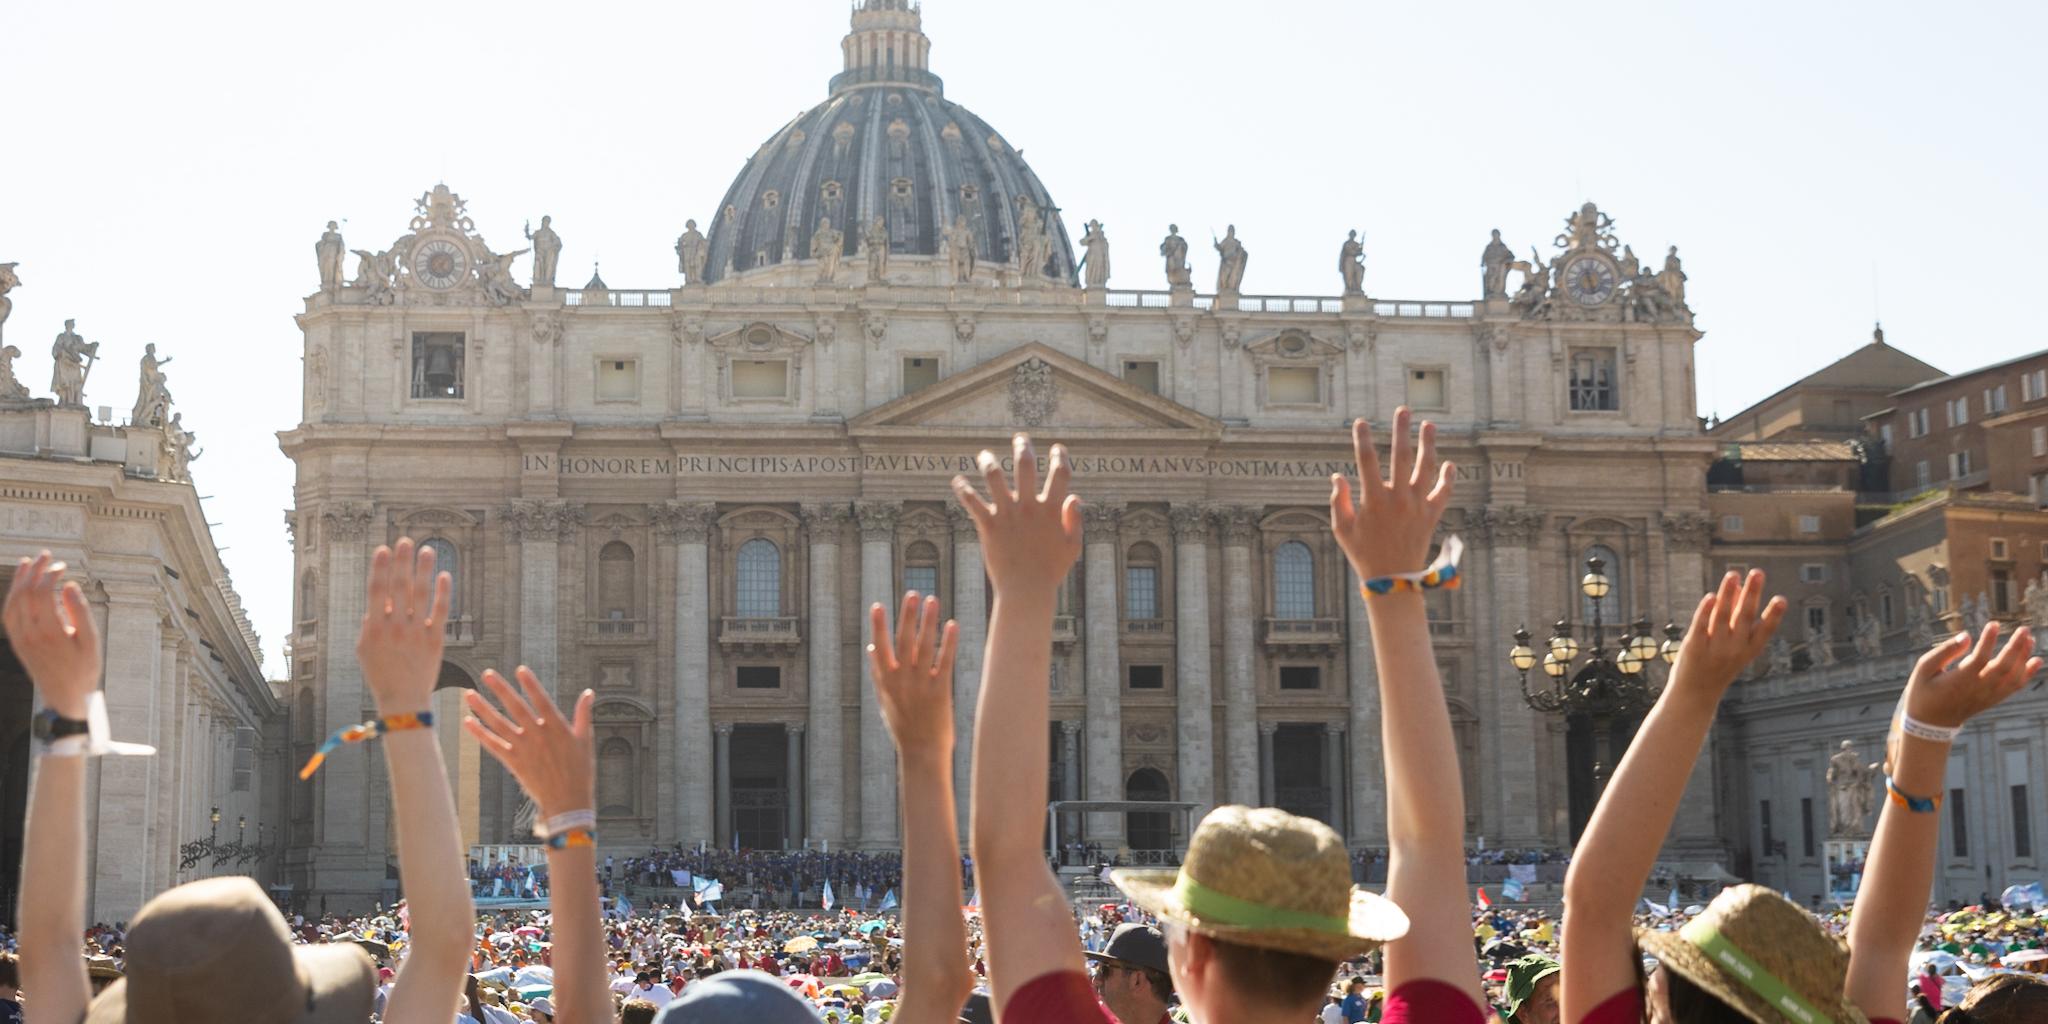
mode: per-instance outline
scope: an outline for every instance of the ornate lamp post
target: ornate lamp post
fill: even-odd
[[[1649,667],[1660,658],[1667,666],[1676,659],[1683,632],[1674,624],[1666,624],[1660,646],[1647,617],[1638,618],[1609,649],[1602,605],[1612,594],[1612,581],[1604,574],[1605,562],[1589,557],[1579,589],[1590,602],[1593,620],[1576,631],[1568,620],[1558,620],[1540,658],[1542,677],[1532,686],[1529,673],[1540,662],[1525,625],[1516,630],[1509,660],[1520,676],[1521,691],[1527,705],[1538,712],[1588,719],[1594,729],[1595,749],[1593,769],[1595,799],[1605,786],[1613,765],[1612,733],[1615,720],[1640,715],[1654,705],[1663,687],[1648,676]],[[1574,813],[1574,834],[1582,824],[1581,816]]]
[[[210,809],[210,833],[207,839],[189,842],[181,845],[180,850],[181,857],[180,870],[190,870],[209,855],[216,854],[220,849],[217,839],[218,828],[221,816],[219,808],[215,806]],[[216,866],[221,862],[217,859]]]

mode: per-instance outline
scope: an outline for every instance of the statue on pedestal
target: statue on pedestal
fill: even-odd
[[[2048,572],[2044,572],[2041,578],[2028,582],[2024,591],[2023,602],[2028,621],[2036,630],[2048,630]]]
[[[375,253],[364,250],[350,250],[359,257],[358,272],[353,285],[367,290],[367,300],[373,304],[388,305],[395,299],[394,288],[397,266],[393,249]]]
[[[1882,647],[1880,628],[1875,615],[1865,614],[1858,621],[1854,636],[1854,644],[1856,653],[1859,658],[1874,658],[1880,656]]]
[[[1658,276],[1658,281],[1664,292],[1680,309],[1686,309],[1685,290],[1686,276],[1682,269],[1682,263],[1677,254],[1677,248],[1674,244],[1669,249],[1661,271]],[[1878,337],[1881,342],[1881,329]]]
[[[342,236],[338,231],[338,222],[328,221],[324,232],[316,243],[316,253],[319,272],[320,290],[331,295],[341,287],[343,258],[346,251]]]
[[[1637,277],[1641,270],[1640,261],[1634,255],[1630,246],[1624,245],[1622,257],[1618,260],[1620,268],[1620,276],[1624,279],[1632,279]]]
[[[1812,667],[1824,667],[1834,665],[1837,661],[1831,641],[1824,628],[1809,623],[1806,636],[1806,646]]]
[[[955,284],[971,284],[976,264],[976,240],[965,215],[957,216],[952,227],[946,231],[944,238],[949,267]]]
[[[1363,295],[1362,283],[1365,270],[1363,247],[1358,237],[1358,232],[1354,229],[1349,232],[1347,240],[1341,247],[1338,266],[1344,287],[1343,294],[1347,296]]]
[[[843,251],[844,233],[834,229],[829,218],[822,218],[810,241],[810,257],[820,262],[819,284],[829,284],[834,282]]]
[[[1549,290],[1550,268],[1544,264],[1538,252],[1532,246],[1532,258],[1527,264],[1517,260],[1511,267],[1524,273],[1523,281],[1511,301],[1511,306],[1525,315],[1531,315],[1540,308],[1547,299]]]
[[[1769,674],[1781,676],[1791,672],[1793,665],[1792,650],[1784,632],[1778,632],[1767,645],[1768,667]]]
[[[1482,294],[1483,299],[1507,298],[1506,279],[1510,265],[1513,261],[1513,251],[1502,241],[1499,229],[1492,229],[1491,240],[1482,252],[1483,283]]]
[[[696,220],[686,220],[685,232],[678,238],[675,248],[679,258],[679,272],[683,274],[685,285],[704,284],[703,275],[708,257],[709,246],[706,238],[698,229]]]
[[[1236,294],[1241,286],[1248,258],[1248,252],[1236,236],[1234,225],[1228,225],[1225,236],[1220,240],[1211,240],[1220,258],[1216,288],[1218,294]]]
[[[13,363],[21,354],[20,350],[12,345],[0,346],[0,401],[18,401],[30,399],[29,389],[20,382],[14,371]]]
[[[191,445],[196,439],[196,433],[186,431],[182,425],[182,413],[172,415],[170,422],[164,425],[164,440],[163,457],[159,466],[159,478],[169,480],[189,480],[189,463],[202,455],[204,450],[196,452],[191,450]]]
[[[1877,765],[1865,765],[1855,749],[1853,741],[1844,740],[1836,753],[1830,757],[1826,778],[1830,791],[1830,836],[1860,836],[1866,831],[1869,818],[1876,808]]]
[[[1188,244],[1178,232],[1178,224],[1170,224],[1169,233],[1162,242],[1159,250],[1165,261],[1165,274],[1170,287],[1175,289],[1192,287],[1192,272],[1187,260]]]
[[[486,253],[488,258],[479,265],[478,272],[485,296],[493,305],[502,306],[521,301],[527,297],[527,291],[519,286],[511,272],[511,264],[518,256],[526,254],[529,250],[521,250],[502,255]]]
[[[538,288],[550,288],[554,287],[559,254],[563,245],[559,236],[551,227],[551,217],[544,214],[539,232],[531,230],[529,225],[525,230],[525,235],[531,242],[534,256],[532,276],[532,286]]]
[[[92,362],[96,360],[99,343],[87,343],[75,331],[75,320],[67,319],[64,323],[64,330],[56,339],[52,347],[53,367],[52,390],[60,406],[84,407],[83,393]]]
[[[869,284],[886,283],[888,262],[890,251],[890,240],[884,216],[877,215],[863,236],[861,247],[867,259],[867,277]]]
[[[1019,197],[1020,210],[1018,220],[1018,247],[1019,269],[1028,282],[1043,277],[1045,264],[1050,257],[1051,243],[1044,220],[1037,206],[1028,196]]]
[[[1987,593],[1980,592],[1974,601],[1966,595],[1963,600],[1959,609],[1966,629],[1973,634],[1980,633],[1991,620],[1990,605]]]
[[[1084,281],[1086,288],[1101,289],[1106,287],[1111,270],[1109,246],[1101,221],[1092,220],[1087,223],[1082,241],[1085,251],[1082,262],[1085,273]]]
[[[167,416],[171,398],[167,386],[167,378],[161,368],[171,362],[171,358],[157,359],[154,343],[145,345],[145,352],[140,361],[140,376],[137,397],[131,413],[130,423],[137,426],[161,426]]]

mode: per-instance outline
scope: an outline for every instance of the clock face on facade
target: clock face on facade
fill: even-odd
[[[414,275],[423,284],[431,289],[442,290],[452,288],[465,277],[468,269],[468,258],[466,252],[453,242],[445,239],[432,239],[421,245],[413,254],[411,264]]]
[[[1614,295],[1617,284],[1617,271],[1604,260],[1591,257],[1582,257],[1571,262],[1566,268],[1563,282],[1567,294],[1578,303],[1589,306],[1602,304]]]

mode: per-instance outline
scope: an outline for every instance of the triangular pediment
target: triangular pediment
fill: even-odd
[[[1221,437],[1221,422],[1134,386],[1088,363],[1036,342],[1017,347],[991,360],[860,415],[848,423],[849,434],[874,436],[938,430],[986,431],[1035,430],[1063,436],[1158,434],[1188,440]]]

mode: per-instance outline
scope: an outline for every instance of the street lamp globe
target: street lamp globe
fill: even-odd
[[[1577,640],[1572,635],[1568,623],[1561,620],[1556,624],[1553,636],[1549,638],[1548,645],[1552,654],[1563,661],[1568,662],[1577,658],[1580,650]]]
[[[1628,641],[1628,648],[1638,661],[1646,664],[1658,656],[1659,650],[1658,643],[1652,634],[1649,621],[1645,618],[1637,620],[1634,626],[1632,635]]]
[[[1561,678],[1568,672],[1568,660],[1561,660],[1554,649],[1550,654],[1546,655],[1543,661],[1543,671],[1553,678]]]
[[[1623,673],[1630,676],[1638,675],[1644,667],[1644,661],[1636,655],[1633,646],[1622,650],[1616,659],[1616,667]]]
[[[1529,644],[1530,636],[1525,627],[1520,627],[1514,635],[1516,643],[1509,653],[1510,664],[1521,672],[1526,672],[1536,664],[1536,653]]]
[[[1667,665],[1673,664],[1677,659],[1682,641],[1682,630],[1673,623],[1667,623],[1664,631],[1666,638],[1660,649],[1661,656]]]
[[[1594,558],[1587,561],[1589,570],[1581,581],[1581,589],[1585,596],[1596,601],[1606,598],[1611,591],[1611,581],[1603,572],[1604,564],[1602,560]]]

